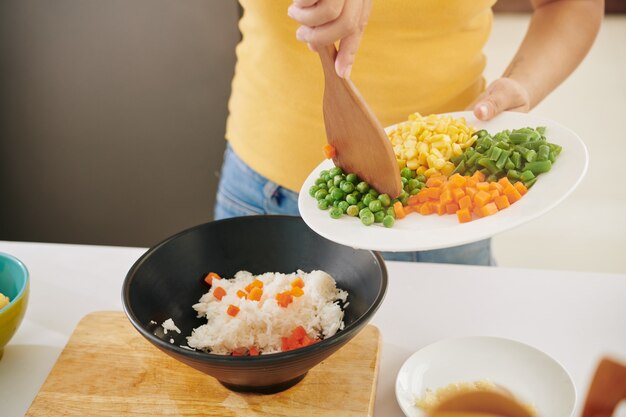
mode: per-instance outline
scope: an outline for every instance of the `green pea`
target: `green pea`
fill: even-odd
[[[421,190],[418,188],[416,188],[412,190],[408,193],[411,195],[415,195],[418,194]]]
[[[366,182],[362,181],[363,182],[358,183],[356,187],[359,192],[363,194],[367,192],[369,190],[369,186]]]
[[[407,167],[406,167],[402,169],[400,174],[402,178],[403,177],[409,179],[411,179],[411,170]]]
[[[337,206],[339,208],[342,210],[342,213],[345,213],[347,210],[349,206],[349,203],[345,201],[340,201]]]
[[[386,211],[386,215],[389,216],[393,217],[395,220],[396,215],[395,214],[395,209],[392,207],[388,207]]]
[[[327,185],[329,189],[335,185],[333,180],[331,179],[330,178],[327,182]]]
[[[342,191],[348,194],[352,193],[354,190],[354,184],[350,182],[347,181],[342,184],[341,185],[340,187]]]
[[[382,222],[384,227],[389,228],[393,227],[395,221],[394,217],[390,216],[391,215],[387,215],[383,218]]]
[[[313,197],[315,197],[315,193],[319,190],[319,187],[316,185],[314,185],[309,188],[309,195]]]
[[[426,178],[425,176],[420,174],[421,175],[417,175],[416,179],[421,182],[424,183],[426,182]]]
[[[328,208],[328,202],[324,199],[319,199],[317,203],[319,209],[323,210],[327,210]]]
[[[324,199],[328,194],[328,191],[324,189],[319,189],[315,192],[314,197],[318,200]]]
[[[359,210],[359,211],[365,208],[366,206],[363,201],[359,201],[357,204],[357,206]]]
[[[369,203],[368,208],[374,213],[378,212],[382,210],[382,205],[381,201],[377,200],[373,200]]]
[[[318,178],[315,183],[315,185],[325,184],[327,182],[322,178]]]
[[[351,173],[346,176],[346,180],[351,183],[355,185],[358,183],[358,178],[356,174],[352,173]]]
[[[367,208],[360,211],[359,214],[361,221],[364,225],[368,226],[374,223],[375,219],[374,214]]]
[[[346,213],[350,216],[354,217],[358,216],[359,212],[359,209],[357,205],[351,205],[347,208]]]
[[[386,207],[390,206],[391,202],[391,200],[388,194],[381,194],[378,196],[378,200],[381,202],[382,206]]]
[[[340,175],[344,172],[338,167],[333,167],[333,168],[329,170],[329,175],[331,175],[333,177],[337,175]]]
[[[340,201],[336,200],[335,199],[332,203],[332,207],[338,207],[338,205]]]
[[[416,179],[411,179],[410,181],[409,179],[407,186],[408,184],[409,192],[419,187],[420,182]]]
[[[323,178],[325,182],[327,182],[333,179],[331,175],[329,174],[327,174],[322,177]]]
[[[317,185],[319,189],[323,189],[328,190],[328,187],[326,183],[322,183],[318,185]]]
[[[370,196],[371,194],[373,198],[377,198],[379,194],[376,190],[372,189],[370,189],[369,192]]]
[[[343,182],[343,177],[340,175],[335,175],[333,178],[333,182],[335,186],[340,186],[341,182],[342,180]]]
[[[406,206],[409,198],[410,194],[403,191],[400,196],[399,199],[403,206]]]
[[[375,223],[382,223],[385,216],[385,214],[383,211],[379,211],[374,213],[374,217]]]
[[[339,189],[337,188],[333,190],[332,190],[331,194],[334,200],[341,200],[345,195],[345,193]]]
[[[374,199],[371,194],[367,193],[369,194],[365,194],[365,195],[362,199],[362,201],[367,207],[373,199]]]
[[[338,207],[333,207],[332,209],[331,207],[330,214],[331,218],[337,219],[341,217],[343,215],[343,211]]]
[[[416,171],[412,170],[411,173],[411,178],[414,179],[418,176],[417,175]]]
[[[328,175],[328,170],[322,170],[320,173],[320,177],[324,177],[324,176]]]
[[[407,178],[403,177],[401,177],[401,179],[402,187],[406,186],[409,180]]]
[[[333,185],[333,186],[328,189],[328,193],[332,193],[333,191],[334,190],[338,188],[339,187],[337,187]]]
[[[351,205],[355,205],[358,203],[358,199],[355,195],[354,193],[353,193],[346,196],[346,202],[350,204]]]
[[[324,198],[330,206],[334,201],[334,199],[331,194],[327,194],[325,198]]]

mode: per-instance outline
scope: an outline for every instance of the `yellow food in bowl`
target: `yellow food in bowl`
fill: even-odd
[[[0,294],[0,309],[4,308],[6,306],[10,303],[10,301],[8,297],[1,293]]]

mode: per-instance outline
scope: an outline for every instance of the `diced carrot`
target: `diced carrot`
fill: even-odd
[[[500,192],[502,192],[504,188],[500,183],[496,182],[492,182],[490,183],[489,184],[490,190],[497,190]]]
[[[481,207],[481,216],[484,217],[491,215],[492,215],[498,212],[498,208],[494,202],[491,202]]]
[[[220,300],[226,295],[226,291],[221,287],[216,287],[213,292],[214,297],[219,300]]]
[[[426,186],[430,188],[442,186],[445,182],[445,177],[441,176],[430,176],[426,182]]]
[[[476,188],[480,191],[489,191],[489,183],[487,182],[479,182],[476,184]]]
[[[303,289],[300,287],[296,287],[292,287],[292,288],[290,292],[294,297],[299,297],[303,295],[304,293]]]
[[[446,214],[446,209],[445,204],[440,202],[436,204],[436,213],[440,216]]]
[[[471,200],[473,201],[474,198],[477,192],[478,191],[474,188],[470,187],[466,187],[465,191],[466,195],[470,197]]]
[[[293,296],[289,293],[291,292],[283,292],[276,295],[277,304],[278,303],[281,307],[285,307],[286,308],[289,304],[293,302]]]
[[[528,190],[526,186],[520,181],[517,182],[513,185],[522,196],[526,194]]]
[[[256,279],[244,288],[249,293],[251,292],[253,288],[263,288],[263,282],[257,279]]]
[[[459,205],[455,203],[450,203],[446,205],[446,213],[450,215],[455,214],[459,209]]]
[[[297,341],[299,342],[300,341],[307,335],[306,331],[303,326],[299,325],[292,331],[292,333],[291,337],[292,337]]]
[[[469,177],[466,182],[466,187],[476,187],[476,185],[479,181],[478,182],[475,178]]]
[[[472,178],[478,182],[484,182],[485,180],[485,176],[481,171],[477,171],[472,175],[471,179]]]
[[[456,187],[461,187],[466,185],[467,181],[467,177],[465,177],[457,173],[451,176],[448,180],[451,186]]]
[[[434,211],[431,209],[431,205],[428,203],[423,203],[420,208],[419,213],[423,215],[428,215],[433,214]]]
[[[492,190],[490,190],[489,193],[491,197],[492,201],[493,200],[497,197],[500,196],[500,192],[496,189]]]
[[[510,203],[506,195],[500,195],[494,199],[494,201],[498,209],[501,210],[510,206]]]
[[[260,352],[259,351],[256,347],[253,346],[249,348],[249,355],[252,356],[258,356]]]
[[[296,287],[303,288],[304,287],[304,283],[301,277],[299,277],[292,281],[291,285],[292,287]]]
[[[416,204],[418,205],[408,206],[408,205],[404,207],[403,208],[405,215],[407,215],[412,212],[417,212],[420,205],[421,204]]]
[[[314,339],[309,338],[308,336],[304,336],[301,343],[301,347],[305,347],[310,345],[316,342],[316,340]]]
[[[422,193],[430,199],[438,199],[440,196],[442,191],[440,187],[434,187],[430,188],[425,188],[418,194],[422,194]]]
[[[227,310],[227,314],[234,317],[238,314],[240,310],[238,307],[231,304],[232,305],[229,305]]]
[[[410,195],[407,201],[407,206],[414,206],[418,204],[419,202],[419,200],[417,195]],[[406,207],[405,208],[406,210]]]
[[[473,203],[477,206],[481,207],[488,203],[491,199],[491,195],[488,193],[484,191],[478,191],[475,196],[473,200]]]
[[[453,202],[454,200],[452,193],[450,190],[451,189],[446,188],[441,194],[439,199],[440,203],[445,205],[446,204]]]
[[[400,219],[404,218],[406,214],[405,215],[404,209],[401,202],[398,201],[393,204],[393,206],[394,210],[396,218],[396,219]]]
[[[213,278],[214,279],[220,280],[221,278],[218,274],[213,272],[209,272],[204,279],[204,280],[207,284],[212,285]]]
[[[453,188],[452,191],[453,198],[456,203],[458,203],[462,197],[463,197],[466,195],[464,190],[461,188]]]
[[[327,159],[331,159],[335,157],[336,155],[336,151],[335,147],[329,144],[325,144],[323,147],[323,151],[324,155]]]
[[[481,218],[482,217],[481,208],[480,206],[476,205],[475,205],[472,210],[472,214],[479,218]]]
[[[291,350],[290,346],[289,339],[288,337],[281,337],[281,350],[285,352]]]
[[[504,191],[504,195],[506,195],[510,203],[512,204],[522,198],[522,196],[517,189],[513,186],[507,186]]]
[[[246,292],[242,291],[243,290],[238,290],[236,294],[237,296],[237,297],[241,298],[245,298],[246,296]]]
[[[260,300],[263,293],[263,291],[261,288],[255,287],[250,291],[250,292],[247,297],[248,300],[257,301],[259,301]]]
[[[460,209],[466,209],[464,208],[471,209],[472,207],[472,201],[469,195],[468,195],[466,196],[465,196],[459,200],[459,205]]]
[[[460,223],[464,223],[468,222],[472,220],[472,217],[470,212],[468,208],[463,208],[465,209],[461,209],[456,213]]]
[[[498,179],[498,184],[499,184],[504,188],[505,188],[512,185],[508,178],[506,177],[502,177],[499,181]]]

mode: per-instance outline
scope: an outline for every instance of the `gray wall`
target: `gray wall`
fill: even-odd
[[[235,59],[234,48],[239,39],[236,0],[0,0],[0,239],[15,240],[148,246],[176,231],[211,219],[215,188],[224,146],[224,131],[228,98]]]

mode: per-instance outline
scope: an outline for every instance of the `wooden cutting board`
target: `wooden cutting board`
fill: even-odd
[[[372,416],[378,370],[381,338],[377,327],[368,325],[350,342],[330,357],[309,371],[306,377],[297,385],[280,393],[269,395],[235,393],[226,389],[213,378],[175,360],[155,348],[135,330],[122,312],[95,312],[81,320],[26,415],[35,417],[58,416],[198,416],[243,417],[278,416],[291,417],[326,416],[359,417]]]

